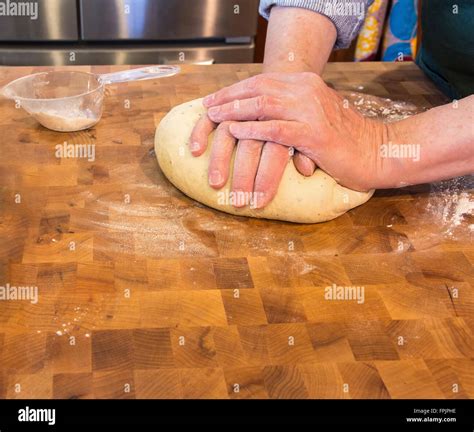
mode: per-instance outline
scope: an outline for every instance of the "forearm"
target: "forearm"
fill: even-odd
[[[374,188],[384,188],[399,187],[409,184],[417,184],[437,181],[473,173],[474,169],[474,96],[470,96],[458,102],[457,108],[452,104],[442,106],[393,124],[387,125],[387,140],[385,149],[392,150],[381,155],[379,161],[378,178]],[[400,152],[399,157],[394,157],[396,152]]]
[[[286,7],[272,7],[268,27],[263,68],[264,72],[298,72],[309,71],[321,74],[333,48],[337,35],[335,26],[327,17],[306,9]]]

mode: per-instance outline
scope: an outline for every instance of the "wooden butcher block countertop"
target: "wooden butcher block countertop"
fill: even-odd
[[[165,79],[109,86],[102,121],[91,130],[63,134],[46,130],[10,101],[0,100],[0,286],[38,287],[38,301],[0,300],[0,398],[465,398],[474,396],[474,274],[473,219],[464,214],[472,201],[469,179],[389,191],[380,191],[366,204],[333,221],[315,225],[302,225],[230,216],[198,204],[175,189],[160,172],[153,150],[155,128],[163,116],[174,106],[260,72],[259,65],[220,65],[212,66],[184,66],[180,75]],[[444,102],[444,98],[413,64],[329,64],[324,78],[336,88],[409,101],[426,108]],[[70,144],[95,144],[95,160],[55,158],[55,146],[66,141]],[[324,299],[326,286],[363,287],[365,301]],[[17,77],[47,68],[0,68],[0,86]],[[94,72],[111,72],[125,67],[93,67]]]

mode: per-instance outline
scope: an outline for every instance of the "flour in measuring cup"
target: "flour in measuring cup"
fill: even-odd
[[[98,122],[98,117],[89,110],[71,110],[65,113],[54,110],[49,110],[31,113],[40,124],[49,129],[62,132],[77,131],[89,128]]]

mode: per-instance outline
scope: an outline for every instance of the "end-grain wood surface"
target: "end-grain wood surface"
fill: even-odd
[[[109,86],[102,121],[92,130],[63,134],[46,130],[10,101],[0,100],[0,287],[38,287],[38,301],[0,300],[0,398],[469,398],[474,396],[474,319],[472,219],[464,211],[471,198],[469,179],[392,191],[380,191],[366,204],[333,221],[315,225],[302,225],[230,216],[198,204],[173,188],[160,172],[153,151],[154,128],[171,107],[260,72],[259,65],[220,65],[212,66],[184,66],[181,74],[171,78]],[[336,88],[404,100],[426,107],[443,103],[444,98],[413,64],[336,64],[329,64],[324,78]],[[94,145],[95,160],[55,157],[56,145],[64,143]],[[364,301],[325,299],[326,286],[363,287]],[[0,86],[17,77],[48,68],[0,68]],[[110,72],[121,67],[96,67],[94,72]]]

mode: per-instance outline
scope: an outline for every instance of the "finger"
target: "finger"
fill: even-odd
[[[271,120],[269,121],[257,121],[239,122],[231,123],[229,127],[230,132],[236,139],[253,139],[263,141],[268,141],[275,142],[282,145],[290,147],[294,146],[298,147],[297,143],[303,145],[310,133],[307,126],[303,123],[292,121]]]
[[[209,167],[208,170],[208,180],[210,186],[216,189],[222,188],[227,182],[229,175],[230,166],[232,155],[236,140],[229,132],[229,122],[224,122],[218,126],[214,135],[212,144]]]
[[[316,168],[316,166],[314,162],[309,158],[303,154],[299,152],[295,152],[294,156],[293,157],[293,162],[295,166],[299,173],[305,176],[311,176],[314,172]]]
[[[257,171],[259,165],[261,152],[263,147],[264,142],[253,140],[240,140],[238,143],[234,162],[234,166],[232,182],[232,191],[235,198],[233,204],[236,207],[242,207],[251,204],[250,199],[254,188],[254,184]]]
[[[189,148],[193,156],[198,156],[202,155],[205,151],[207,147],[208,143],[208,138],[212,131],[215,129],[216,125],[207,115],[203,115],[198,121],[195,126],[191,134],[189,142]]]
[[[295,103],[291,97],[285,98],[275,97],[266,95],[262,95],[257,97],[248,99],[238,100],[221,105],[209,108],[208,115],[211,120],[217,123],[225,121],[233,121],[264,120],[268,119],[281,120],[297,120],[295,117]]]
[[[203,105],[208,108],[230,102],[237,99],[245,99],[255,97],[264,94],[272,96],[277,96],[287,92],[296,92],[302,85],[311,83],[316,84],[323,83],[322,79],[317,75],[313,73],[266,73],[257,75],[224,88],[205,97],[203,101]]]
[[[254,190],[255,190],[253,206],[256,208],[262,208],[269,204],[276,194],[279,185],[290,156],[288,147],[269,142],[264,145],[256,177]]]

